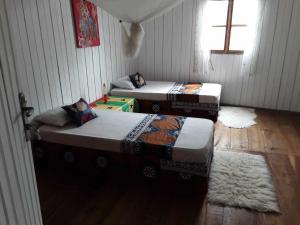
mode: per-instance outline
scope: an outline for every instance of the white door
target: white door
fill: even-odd
[[[42,221],[40,209],[33,162],[30,145],[25,140],[18,99],[19,86],[14,68],[14,62],[11,45],[11,40],[8,28],[8,23],[3,0],[0,0],[0,225],[42,225]]]

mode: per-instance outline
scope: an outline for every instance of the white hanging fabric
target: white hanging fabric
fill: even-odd
[[[257,63],[258,59],[260,42],[261,38],[263,18],[266,13],[266,0],[255,0],[247,1],[249,0],[244,0],[244,3],[249,11],[249,15],[247,25],[247,30],[245,36],[248,39],[244,41],[244,51],[242,63],[241,74],[243,76],[247,75],[252,76],[256,75],[257,71]]]
[[[132,23],[130,27],[130,29],[129,33],[126,29],[124,24],[122,24],[122,34],[123,52],[124,52],[125,56],[135,58],[138,56],[142,43],[144,36],[145,33],[143,27],[138,23]]]
[[[141,23],[160,15],[174,7],[178,4],[184,0],[92,0],[94,3],[112,15],[121,20],[130,23]]]
[[[124,22],[131,23],[131,27],[128,33],[123,24],[122,29],[122,38],[124,54],[128,57],[136,57],[138,54],[140,49],[143,42],[143,38],[145,33],[141,25],[141,23],[152,19],[158,16],[163,14],[167,11],[171,9],[184,0],[91,0],[92,2],[100,7],[115,17]]]
[[[208,0],[198,0],[197,2],[197,6],[196,13],[197,11],[196,20],[196,24],[194,28],[195,38],[195,45],[194,66],[193,71],[198,74],[202,76],[204,76],[208,74],[209,70],[213,70],[213,67],[211,61],[211,55],[209,47],[210,45],[209,43],[210,39],[209,35],[209,31],[211,24],[208,8]]]

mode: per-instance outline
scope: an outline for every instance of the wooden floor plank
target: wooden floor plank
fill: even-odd
[[[287,141],[282,134],[280,128],[278,124],[278,120],[276,120],[276,112],[263,110],[259,113],[259,117],[261,122],[257,124],[263,131],[264,142],[265,144],[264,148],[266,152],[275,153],[285,153],[287,149],[288,144]]]
[[[249,149],[248,143],[247,130],[248,129],[231,129],[230,134],[230,145],[231,143],[230,149],[234,149],[247,150]]]
[[[282,214],[282,218],[285,224],[295,225],[299,224],[300,200],[300,194],[299,196],[300,187],[297,181],[298,179],[297,175],[294,170],[287,155],[279,154],[268,154],[267,157],[269,164],[271,167],[271,171],[273,175],[273,180],[278,193],[279,201],[280,206]]]
[[[300,185],[300,156],[289,156],[290,161],[292,166],[294,169],[296,178],[298,178],[298,185]]]
[[[250,151],[264,152],[265,151],[264,146],[265,146],[264,139],[264,135],[263,131],[259,126],[255,125],[247,129],[248,148],[249,152]]]
[[[207,203],[207,199],[204,203],[200,216],[198,219],[198,223],[195,224],[200,225],[216,225],[223,224],[224,216],[224,207],[212,204]]]
[[[101,188],[102,189],[96,192],[94,198],[90,198],[90,201],[84,206],[86,207],[82,207],[81,212],[73,219],[74,223],[72,224],[82,225],[80,224],[91,225],[102,224],[106,219],[106,218],[115,207],[120,198],[126,193],[126,190],[112,186],[108,185],[108,186]]]
[[[292,155],[300,155],[299,148],[300,150],[300,137],[297,133],[296,131],[292,126],[288,125],[283,125],[285,126],[281,126],[281,128],[280,128],[282,136],[284,137],[288,146],[287,146],[286,150]]]
[[[215,140],[214,138],[215,144],[215,149],[230,149],[231,144],[230,141],[231,141],[230,134],[230,128],[225,127],[219,122],[217,122],[215,126]]]
[[[250,211],[246,209],[242,209],[229,207],[225,207],[224,210],[224,216],[223,225],[239,225],[241,224],[254,225],[258,224],[258,219],[259,219],[256,212]]]

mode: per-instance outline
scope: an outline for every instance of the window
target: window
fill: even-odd
[[[242,54],[244,50],[247,38],[246,36],[247,32],[248,19],[251,18],[251,12],[253,12],[251,8],[251,4],[247,4],[246,2],[251,2],[251,0],[247,1],[243,0],[213,0],[208,2],[209,40],[209,48],[212,53],[229,54]]]

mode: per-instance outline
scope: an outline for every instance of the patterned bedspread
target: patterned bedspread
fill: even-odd
[[[177,116],[155,115],[149,114],[123,139],[121,148],[123,152],[140,155],[152,155],[157,156],[161,159],[168,160],[172,160],[172,151],[186,118],[185,117]]]
[[[175,102],[188,102],[199,103],[199,94],[203,84],[199,83],[188,83],[178,82],[174,84],[174,85],[168,93],[167,96],[168,100]]]

